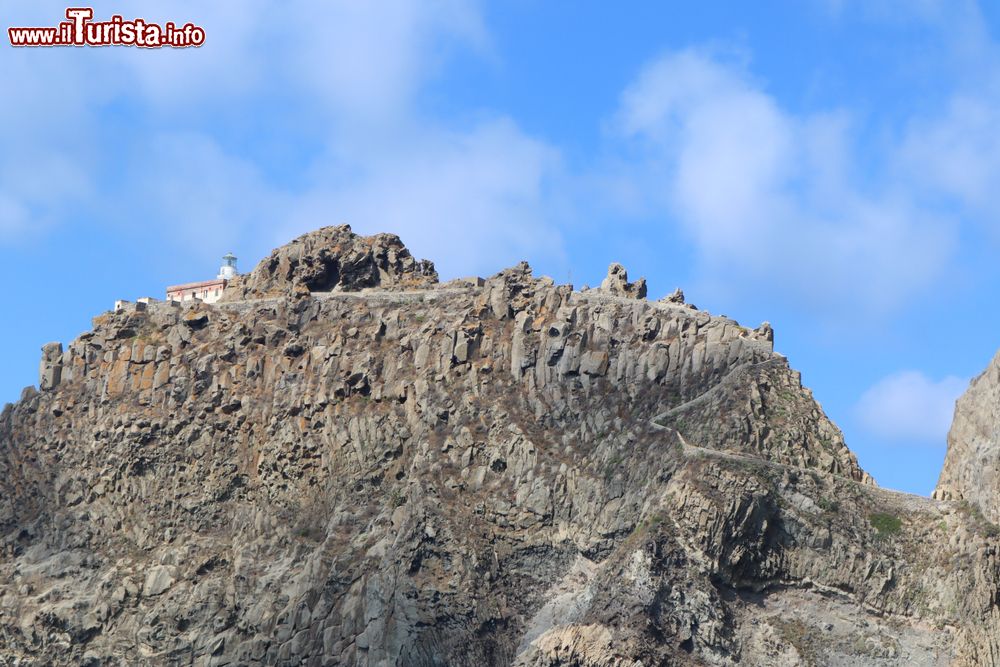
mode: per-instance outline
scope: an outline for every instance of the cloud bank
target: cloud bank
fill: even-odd
[[[741,63],[727,63],[701,50],[667,54],[648,65],[622,95],[617,124],[624,136],[637,143],[643,161],[635,179],[646,184],[648,201],[685,230],[698,252],[702,275],[718,289],[779,292],[815,310],[860,306],[876,312],[894,308],[933,281],[951,257],[957,241],[955,225],[946,214],[924,208],[907,184],[888,178],[865,183],[850,114],[841,110],[800,116],[786,110],[751,77]]]
[[[872,386],[863,394],[856,407],[856,415],[863,428],[870,433],[891,443],[916,444],[943,446],[952,420],[955,402],[967,387],[968,381],[951,375],[935,382],[919,371],[908,370],[896,373],[884,378]]]
[[[465,123],[443,123],[422,113],[421,96],[447,62],[457,56],[490,59],[492,49],[479,4],[470,0],[392,0],[388,6],[347,1],[270,3],[253,1],[216,3],[176,2],[167,9],[153,3],[136,3],[128,13],[196,22],[208,32],[207,44],[198,50],[80,49],[4,51],[7,94],[21,104],[0,106],[0,244],[16,242],[24,233],[72,223],[130,227],[140,221],[144,234],[210,257],[240,241],[259,253],[319,225],[351,222],[359,231],[396,231],[419,253],[435,258],[444,276],[495,270],[528,254],[560,258],[563,236],[553,221],[554,181],[562,177],[559,150],[524,131],[513,119],[486,109]],[[10,12],[11,25],[53,25],[66,8],[47,2]]]

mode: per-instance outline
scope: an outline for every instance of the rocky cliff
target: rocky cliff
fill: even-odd
[[[996,532],[988,520],[961,503],[935,501],[877,489],[773,342],[770,325],[752,329],[687,305],[679,292],[657,302],[617,264],[599,289],[580,291],[535,276],[525,263],[490,277],[439,283],[431,263],[415,261],[394,236],[360,237],[342,227],[321,229],[275,251],[214,305],[142,304],[94,318],[94,328],[66,346],[44,346],[39,385],[0,414],[0,664],[129,665],[493,665],[602,667],[677,664],[994,665],[1000,655]]]
[[[941,499],[966,502],[994,522],[1000,521],[1000,352],[991,361],[985,371],[973,380],[967,390],[957,401],[952,424],[947,440],[948,448],[945,461],[934,496]]]

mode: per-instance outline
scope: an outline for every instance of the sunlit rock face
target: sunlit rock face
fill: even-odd
[[[941,499],[968,502],[993,523],[1000,521],[1000,352],[983,372],[971,382],[969,388],[957,401],[952,425],[948,435],[948,448],[943,469],[934,496]]]
[[[534,275],[525,262],[490,277],[439,283],[431,263],[414,259],[395,235],[363,237],[341,227],[321,229],[277,250],[229,288],[217,305],[152,303],[98,316],[93,329],[66,346],[44,347],[40,383],[0,415],[0,664],[111,665],[478,665],[585,666],[687,664],[988,664],[998,652],[996,540],[987,521],[960,505],[878,490],[774,344],[770,325],[750,329],[685,304],[682,292],[648,302],[645,283],[614,264],[601,288],[582,291]]]

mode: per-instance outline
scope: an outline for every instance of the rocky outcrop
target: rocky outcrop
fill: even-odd
[[[56,388],[60,384],[62,377],[62,364],[63,348],[61,343],[56,342],[46,344],[42,348],[42,358],[40,363],[39,378],[39,387],[43,390],[50,390]]]
[[[882,491],[874,485],[784,357],[775,353],[770,326],[751,329],[673,300],[646,302],[626,280],[583,293],[534,275],[525,262],[486,279],[439,284],[397,247],[389,257],[390,236],[359,238],[332,227],[278,250],[220,304],[155,304],[102,315],[62,352],[45,347],[40,393],[30,389],[0,416],[0,663],[76,665],[479,665],[568,666],[691,664],[989,664],[998,651],[996,548],[990,525],[966,507]]]
[[[673,292],[663,298],[662,300],[668,303],[672,303],[674,304],[681,305],[685,304],[685,296],[683,292],[680,288],[676,288]]]
[[[947,454],[934,496],[939,499],[969,502],[993,522],[1000,522],[1000,352],[989,363],[985,371],[973,380],[964,394],[957,400],[952,425],[947,438]]]
[[[626,269],[620,264],[616,263],[612,263],[609,267],[606,278],[602,282],[600,289],[601,289],[611,294],[639,299],[644,299],[647,293],[646,282],[643,277],[633,283],[628,282],[628,275]]]
[[[432,263],[426,260],[416,261],[396,235],[385,234],[363,237],[353,233],[349,225],[322,228],[304,235],[277,249],[250,273],[237,278],[224,294],[223,301],[243,300],[288,293],[300,288],[311,292],[342,291],[356,291],[367,288],[409,288],[426,287],[437,282],[437,274]]]

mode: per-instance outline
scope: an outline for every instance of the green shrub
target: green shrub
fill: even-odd
[[[817,505],[825,512],[835,514],[839,512],[840,507],[840,503],[836,500],[829,499],[824,497],[818,498]]]
[[[893,515],[882,512],[878,512],[869,516],[869,520],[871,524],[877,532],[879,537],[887,537],[899,533],[901,529],[902,520]]]

